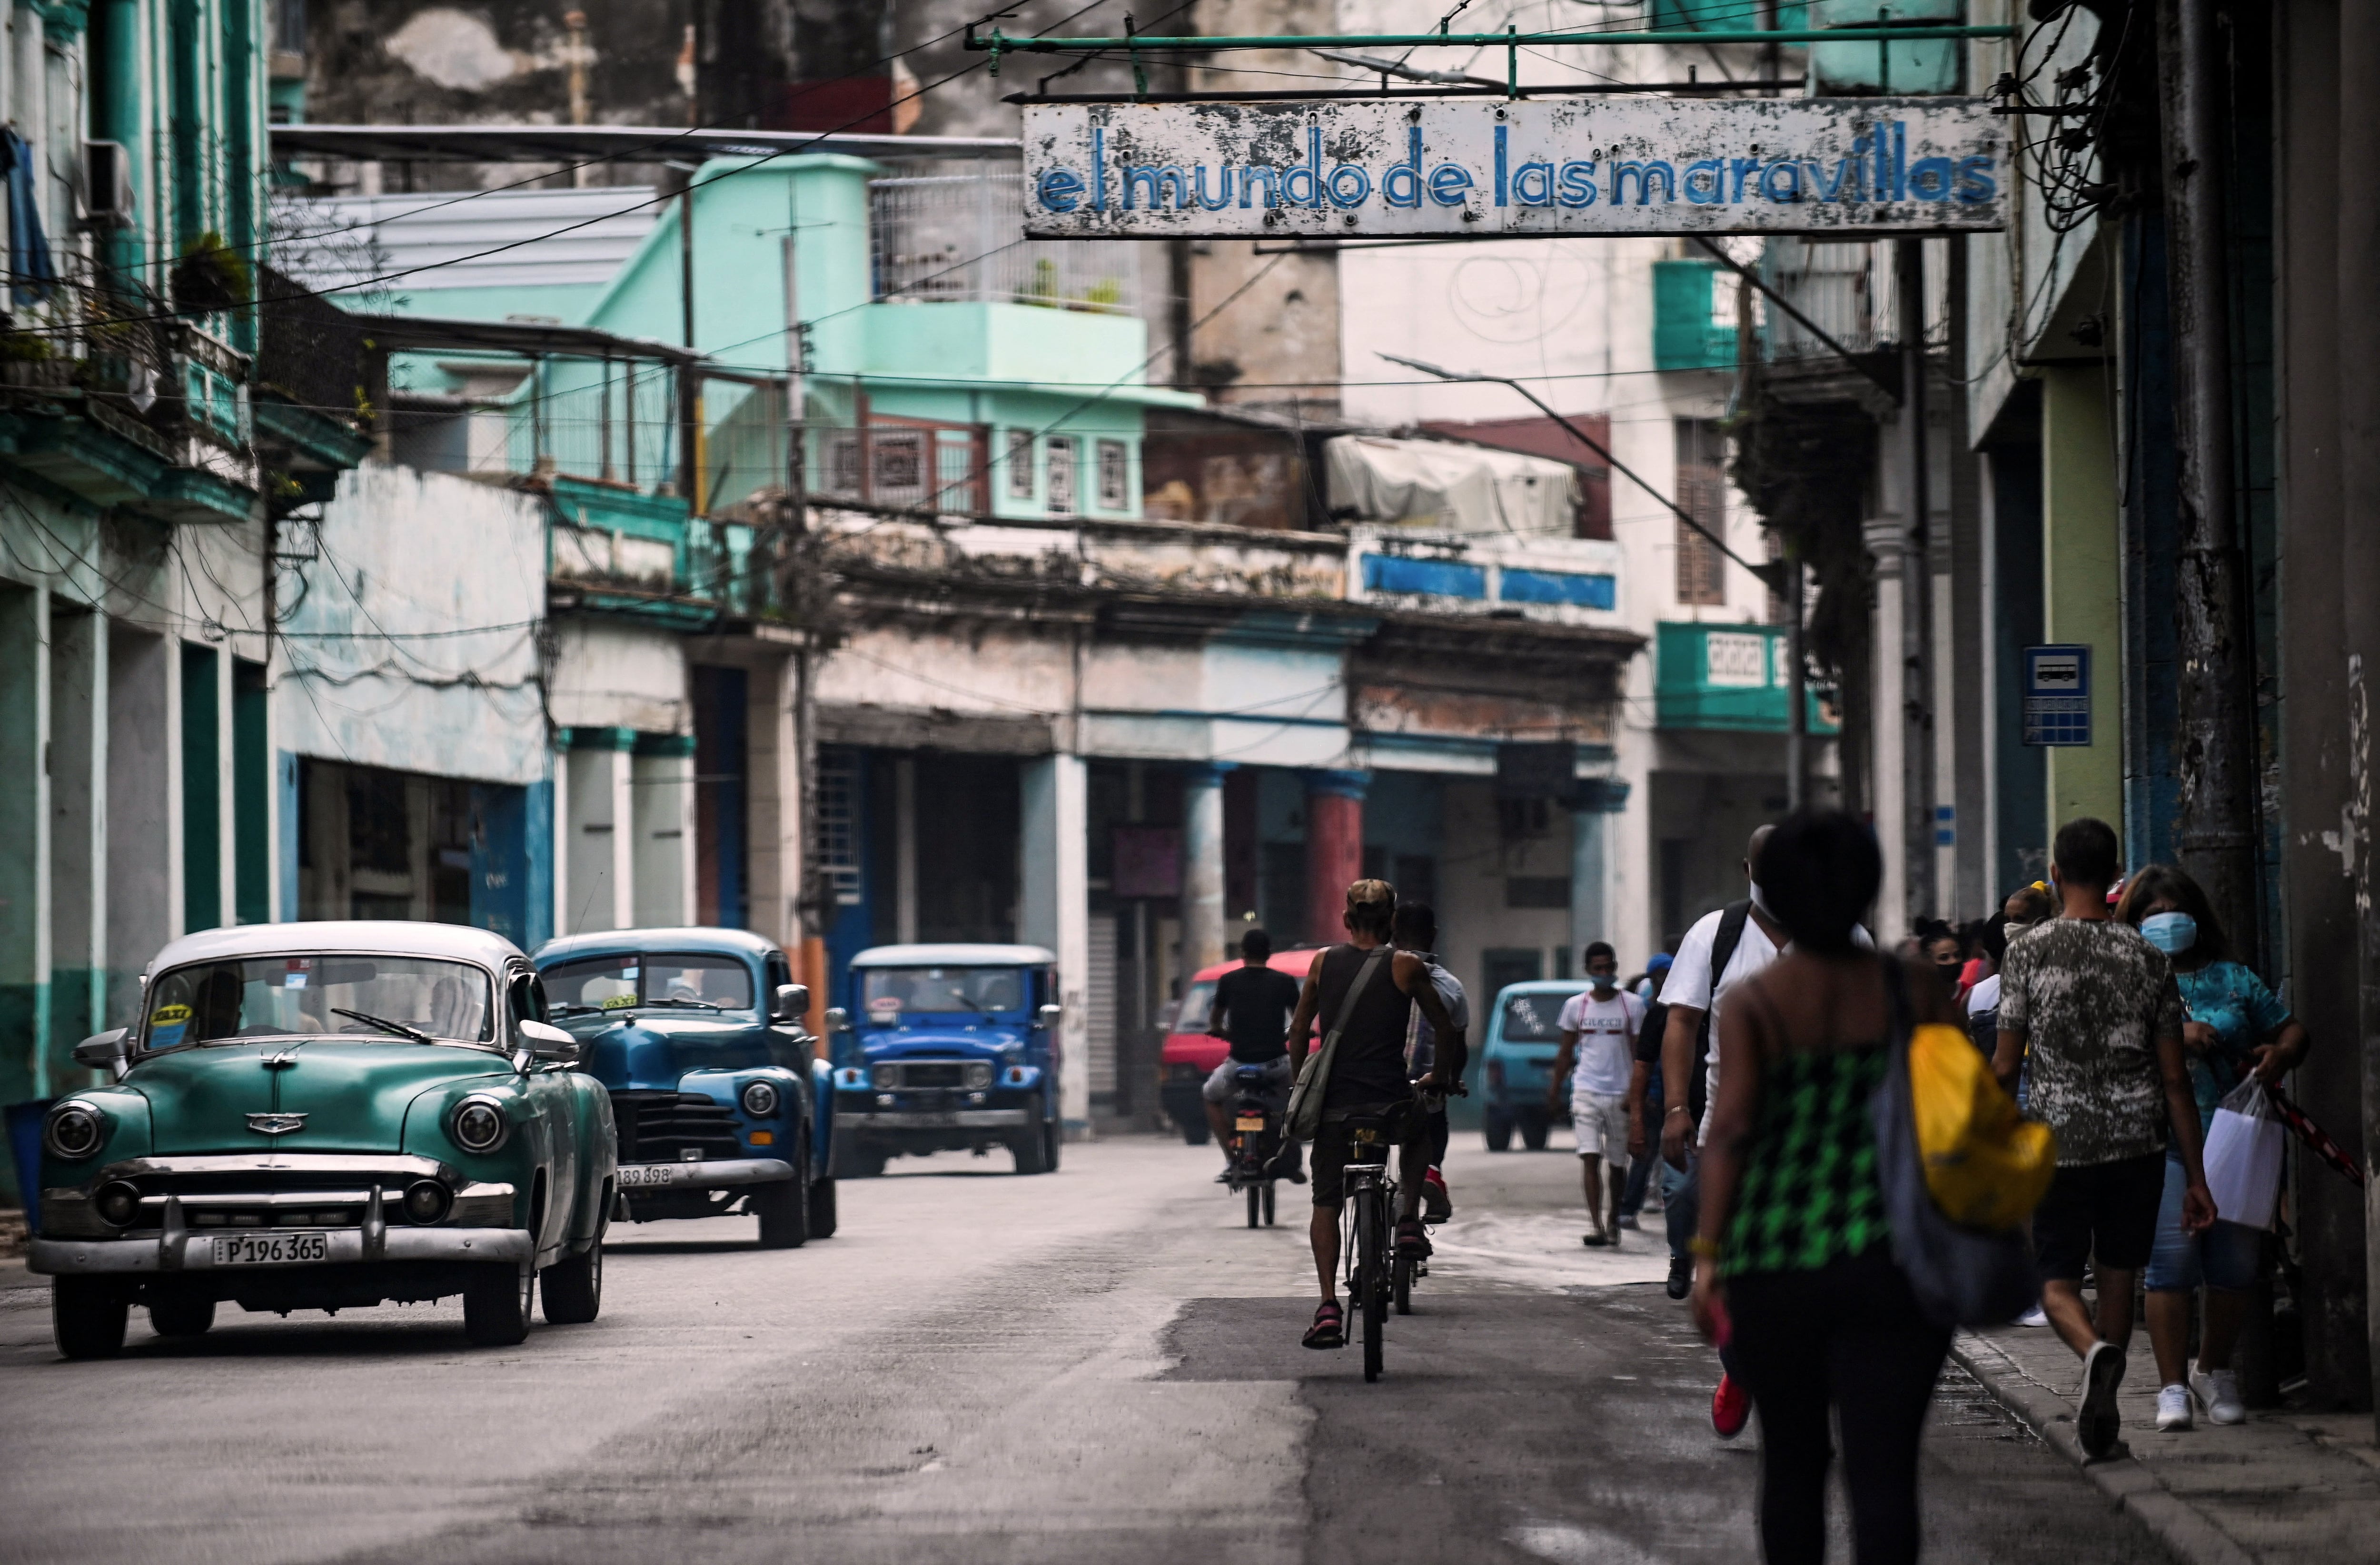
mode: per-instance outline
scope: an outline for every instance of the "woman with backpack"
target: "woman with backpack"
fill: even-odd
[[[1839,1423],[1859,1565],[1896,1565],[1918,1556],[1917,1443],[1951,1330],[1928,1317],[1894,1256],[1872,1106],[1911,1023],[1960,1023],[1931,960],[1881,958],[1854,945],[1854,931],[1879,886],[1882,861],[1870,829],[1840,810],[1803,810],[1779,823],[1761,848],[1755,879],[1791,946],[1746,985],[1720,1020],[1718,1100],[1703,1154],[1693,1309],[1706,1338],[1726,1342],[1762,1423],[1759,1528],[1768,1565],[1823,1560],[1827,1478]]]

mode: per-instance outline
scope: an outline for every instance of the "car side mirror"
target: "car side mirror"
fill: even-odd
[[[807,985],[790,983],[778,986],[775,994],[774,1019],[784,1021],[798,1020],[807,1014],[810,1003],[810,992]]]
[[[581,1059],[584,1047],[582,1040],[562,1028],[547,1023],[525,1019],[518,1024],[518,1034],[527,1052],[537,1061],[565,1064],[575,1064]]]
[[[119,1078],[125,1074],[128,1028],[116,1028],[86,1037],[72,1049],[72,1056],[77,1062],[91,1069],[108,1070]]]
[[[1059,1024],[1063,1012],[1060,1004],[1054,1003],[1046,1003],[1039,1007],[1036,1014],[1037,1024],[1041,1026],[1054,1029]]]
[[[829,1034],[852,1031],[850,1015],[846,1008],[833,1007],[826,1010],[823,1014],[823,1023]]]

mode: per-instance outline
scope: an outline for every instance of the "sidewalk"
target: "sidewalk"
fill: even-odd
[[[2144,1523],[2184,1565],[2259,1565],[2259,1561],[2371,1559],[2380,1543],[2380,1457],[2371,1414],[2305,1414],[2278,1411],[2252,1413],[2244,1425],[2220,1428],[2200,1418],[2192,1431],[2160,1435],[2154,1427],[2157,1378],[2144,1327],[2135,1333],[2120,1401],[2124,1438],[2113,1454],[2083,1467],[2094,1483]],[[2011,1328],[1958,1334],[1952,1353],[2000,1401],[2070,1459],[2083,1462],[2072,1425],[2081,1364],[2051,1329]]]

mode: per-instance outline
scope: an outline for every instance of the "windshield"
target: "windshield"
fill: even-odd
[[[1172,1030],[1180,1033],[1205,1034],[1211,1013],[1216,985],[1211,979],[1192,984],[1184,995],[1176,1013]]]
[[[557,1017],[638,1007],[745,1011],[753,1007],[753,988],[748,966],[732,955],[696,953],[628,953],[555,964],[542,972],[551,1013]]]
[[[1020,1012],[1026,1004],[1026,973],[1013,967],[865,968],[862,1000],[869,1022],[889,1025],[912,1013]]]
[[[1560,1038],[1559,1014],[1569,995],[1560,993],[1536,993],[1512,996],[1505,1001],[1501,1033],[1502,1039],[1507,1042],[1558,1042]]]
[[[149,987],[145,1049],[152,1050],[217,1041],[281,1037],[367,1037],[402,1042],[411,1032],[444,1041],[492,1041],[489,977],[469,964],[419,957],[312,954],[263,957],[196,964],[168,971]]]

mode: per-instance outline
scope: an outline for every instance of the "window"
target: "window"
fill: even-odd
[[[1719,430],[1715,420],[1675,419],[1676,495],[1678,505],[1711,534],[1722,534],[1725,521],[1725,485]],[[1714,540],[1681,519],[1676,524],[1677,541],[1675,588],[1678,603],[1687,606],[1722,606],[1725,602],[1724,558]]]
[[[1023,1012],[1027,1001],[1025,971],[1013,967],[865,968],[862,1000],[869,1024],[881,1025],[896,1024],[905,1014],[1014,1013]]]
[[[409,956],[309,954],[229,960],[174,969],[152,984],[143,1049],[153,1050],[215,1041],[288,1037],[333,1037],[405,1042],[412,1031],[446,1040],[490,1042],[490,983],[485,971],[463,963]]]
[[[846,750],[820,753],[817,774],[815,846],[822,874],[832,886],[837,906],[857,906],[863,900],[862,869],[860,859],[859,780],[857,758]]]
[[[543,974],[556,1017],[643,1007],[674,1007],[693,1010],[750,1010],[754,1002],[749,968],[734,956],[704,953],[637,953],[631,952],[555,964]]]
[[[1505,1001],[1501,1038],[1508,1043],[1558,1043],[1560,1036],[1559,1014],[1568,996],[1553,993],[1513,995]]]
[[[1064,516],[1077,514],[1077,440],[1071,436],[1050,436],[1046,443],[1047,481],[1047,509],[1050,515]]]
[[[1029,501],[1035,493],[1035,476],[1033,467],[1034,436],[1029,430],[1011,430],[1006,432],[1005,458],[1006,493],[1010,498]]]
[[[1102,440],[1097,443],[1098,474],[1098,501],[1101,509],[1112,511],[1128,509],[1128,448],[1124,441]]]

